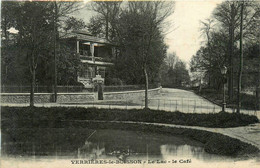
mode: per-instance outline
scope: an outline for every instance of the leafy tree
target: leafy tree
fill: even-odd
[[[74,51],[69,48],[66,44],[62,44],[61,46],[60,53],[58,56],[57,62],[58,74],[58,84],[63,85],[78,85],[77,78],[77,73],[84,67],[82,67],[79,55]]]
[[[29,82],[31,86],[30,105],[33,106],[34,102],[34,88],[37,80],[37,84],[52,85],[54,80],[58,78],[57,76],[53,76],[53,70],[54,64],[57,60],[59,58],[60,63],[69,66],[66,62],[69,60],[75,65],[75,72],[79,66],[79,62],[78,59],[74,59],[74,54],[71,55],[69,59],[65,59],[65,55],[69,57],[70,52],[67,50],[63,50],[60,44],[59,30],[64,30],[69,31],[74,30],[78,30],[85,26],[83,22],[72,17],[66,17],[70,14],[79,9],[78,3],[67,2],[3,2],[3,6],[2,19],[6,22],[2,26],[6,30],[12,27],[18,30],[18,34],[10,36],[10,35],[6,33],[2,53],[2,59],[1,63],[4,74],[2,74],[3,79],[2,83],[8,84],[9,83],[14,83],[22,85],[25,85]],[[70,80],[75,81],[75,73],[67,73],[70,69],[68,67],[63,69],[68,75],[73,75],[73,78],[68,77]],[[65,81],[60,81],[60,83],[70,83],[66,78]],[[7,43],[7,38],[9,39]],[[5,12],[10,11],[12,12]]]
[[[165,69],[162,75],[162,85],[166,86],[167,87],[181,87],[189,85],[190,81],[190,78],[189,73],[186,67],[186,64],[178,58],[175,54],[176,53],[172,53],[168,55],[164,61],[164,66],[166,67],[161,67]]]
[[[45,55],[49,54],[49,48],[51,44],[52,38],[50,37],[48,32],[51,32],[53,25],[51,25],[52,16],[50,12],[50,3],[37,3],[39,2],[32,3],[28,2],[21,3],[18,9],[17,7],[16,23],[17,23],[15,28],[19,31],[18,38],[18,45],[19,43],[21,53],[26,55],[31,76],[30,106],[34,106],[34,92],[36,77],[35,79],[38,62],[38,58]]]
[[[65,32],[69,31],[73,31],[82,30],[85,28],[86,28],[86,24],[85,23],[82,19],[78,19],[74,17],[70,17],[66,20],[65,21],[65,26],[62,28],[66,31]]]
[[[14,27],[15,23],[15,21],[14,17],[16,9],[18,6],[19,5],[15,2],[7,2],[3,1],[5,2],[1,2],[1,23],[2,35],[2,39],[5,41],[9,39],[9,34],[10,34],[8,30],[13,27]]]

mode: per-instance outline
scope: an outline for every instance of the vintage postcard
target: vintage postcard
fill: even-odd
[[[260,167],[260,4],[260,0],[242,0],[238,1],[224,0],[99,0],[44,0],[40,1],[12,0],[1,0],[1,90],[0,94],[1,116],[1,151],[0,168],[112,168],[116,167],[137,168],[157,168],[161,167],[176,168],[227,168]]]

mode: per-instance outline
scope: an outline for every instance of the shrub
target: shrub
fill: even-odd
[[[137,109],[126,110],[116,109],[77,108],[71,107],[70,108],[64,107],[50,107],[52,108],[36,107],[32,108],[28,107],[2,107],[2,120],[42,120],[52,121],[73,120],[93,120],[116,121],[131,121],[148,122],[163,123],[185,125],[193,126],[216,127],[230,127],[243,126],[255,123],[259,122],[258,121],[257,117],[244,114],[230,113],[221,112],[214,114],[196,114],[176,112],[168,112],[157,110],[153,110],[147,109],[145,110]]]

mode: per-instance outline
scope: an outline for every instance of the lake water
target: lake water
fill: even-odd
[[[126,164],[138,166],[158,166],[158,164],[171,166],[172,165],[178,165],[178,167],[188,166],[196,164],[216,165],[227,164],[231,166],[235,164],[252,164],[251,167],[260,165],[258,158],[249,158],[251,159],[229,157],[210,154],[205,152],[202,143],[182,137],[176,136],[170,136],[161,134],[147,133],[132,131],[112,130],[108,129],[98,130],[82,128],[83,129],[59,128],[41,128],[37,129],[21,128],[23,129],[7,130],[2,130],[1,155],[6,160],[2,164],[9,164],[15,162],[19,163],[21,168],[25,162],[38,164],[44,162],[49,163],[55,163],[63,161],[69,166],[70,165],[78,166],[84,164],[85,166],[91,164],[93,166],[98,165],[90,163],[92,159],[100,164],[105,164],[109,166],[117,166],[120,164]]]

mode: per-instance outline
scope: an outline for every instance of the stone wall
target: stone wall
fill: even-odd
[[[110,92],[104,93],[104,100],[125,100],[135,102],[133,101],[138,101],[144,99],[145,95],[145,91],[143,90],[139,90],[135,91],[131,91],[117,92]],[[148,96],[151,96],[159,94],[161,91],[161,87],[154,89],[149,89],[148,92]]]
[[[29,103],[30,101],[30,93],[1,93],[1,103]],[[35,93],[34,100],[35,103],[47,103],[51,102],[52,94],[50,93]]]
[[[81,102],[85,102],[90,101],[97,100],[97,98],[96,93],[58,93],[57,96],[57,102],[60,103],[67,103],[72,102],[70,103]],[[138,91],[134,91],[114,92],[105,92],[104,95],[104,100],[120,100],[135,101],[144,99],[145,91],[143,90],[136,90]],[[30,99],[30,93],[1,93],[1,103],[29,103]],[[34,99],[36,104],[37,103],[51,103],[53,99],[53,94],[51,93],[35,93]],[[161,86],[160,88],[152,89],[148,90],[148,95],[151,96],[155,95],[160,93],[161,89]]]
[[[57,98],[57,102],[60,103],[76,102],[83,102],[92,101],[94,100],[94,96],[93,93],[58,93]]]

